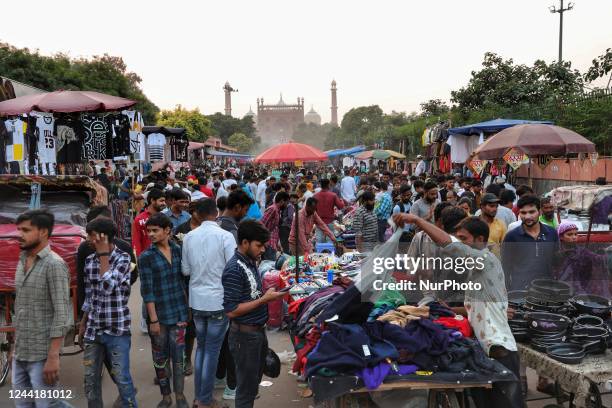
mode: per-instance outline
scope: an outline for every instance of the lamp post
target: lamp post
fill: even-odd
[[[568,11],[573,9],[574,5],[571,1],[565,9],[564,6],[564,0],[560,0],[560,7],[557,9],[555,5],[549,7],[550,13],[559,13],[560,18],[559,35],[559,41],[558,62],[560,63],[563,61],[562,56],[562,52],[563,30],[563,16],[564,12]]]

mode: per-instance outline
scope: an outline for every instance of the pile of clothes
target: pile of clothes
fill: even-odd
[[[486,355],[476,340],[472,338],[472,330],[468,321],[445,306],[435,302],[421,307],[406,305],[403,296],[397,292],[386,293],[374,304],[360,301],[354,286],[334,285],[323,289],[307,298],[290,304],[288,313],[292,318],[291,333],[297,356],[293,371],[309,378],[316,376],[334,377],[341,375],[357,375],[369,389],[375,389],[389,376],[401,376],[424,372],[432,373],[436,372],[459,373],[471,372],[489,375],[499,371],[499,366]]]

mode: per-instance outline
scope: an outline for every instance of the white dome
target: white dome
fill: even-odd
[[[311,109],[304,117],[304,122],[308,124],[313,123],[319,125],[321,124],[321,116],[314,110],[312,106],[311,105]]]

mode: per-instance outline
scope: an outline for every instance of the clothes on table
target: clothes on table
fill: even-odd
[[[395,365],[393,366],[387,362],[383,362],[373,367],[367,367],[359,371],[357,374],[363,381],[367,389],[374,390],[378,388],[384,381],[387,376],[392,375],[407,375],[416,372],[419,368],[415,365]]]
[[[471,337],[473,333],[469,321],[461,315],[457,315],[454,317],[441,317],[433,321],[448,328],[455,329],[461,333],[465,337]]]

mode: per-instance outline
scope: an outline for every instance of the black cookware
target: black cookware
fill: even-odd
[[[578,364],[582,361],[586,354],[583,346],[581,345],[569,343],[565,343],[561,344],[557,344],[549,346],[546,350],[547,354],[552,358],[563,363],[568,364]]]
[[[578,295],[573,297],[569,300],[570,304],[581,314],[587,314],[600,317],[606,321],[610,316],[610,312],[612,309],[612,301],[603,297],[595,295]]]
[[[545,294],[553,295],[568,295],[571,293],[571,289],[570,285],[564,282],[556,280],[542,279],[536,279],[531,282],[529,289]]]
[[[601,317],[589,315],[581,315],[574,318],[573,321],[572,329],[576,329],[582,327],[604,327],[604,321]]]
[[[538,331],[539,332],[545,332],[556,333],[567,330],[571,320],[568,317],[558,314],[543,312],[530,312],[525,315],[525,318],[528,322],[530,328]]]

